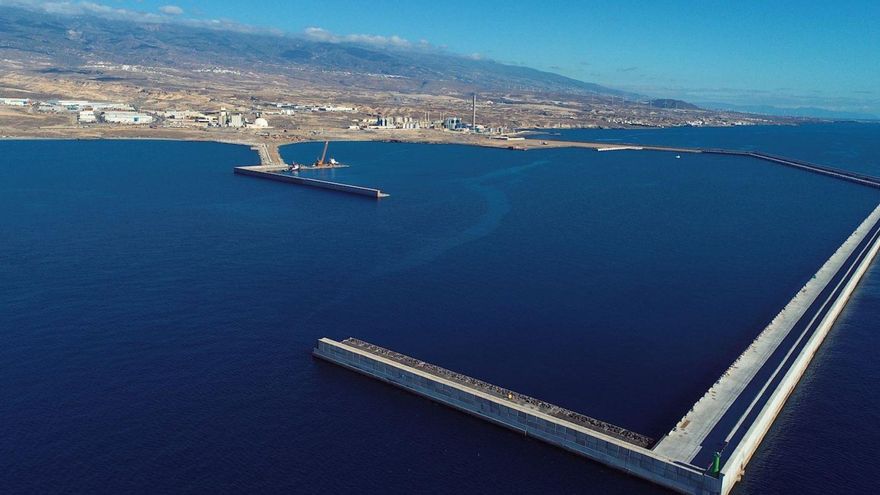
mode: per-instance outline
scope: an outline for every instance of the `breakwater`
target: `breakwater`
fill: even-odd
[[[303,177],[296,175],[282,173],[287,167],[271,166],[243,166],[234,168],[234,173],[237,174],[282,182],[343,192],[357,195],[370,197],[379,199],[387,197],[390,195],[378,189],[341,183]]]
[[[527,149],[537,149],[542,146],[536,143],[551,143],[556,146],[593,149],[600,152],[617,151],[658,151],[682,153],[698,153],[735,156],[757,159],[810,172],[875,188],[880,188],[880,177],[873,176],[847,170],[757,151],[750,151],[715,148],[681,147],[640,144],[614,143],[544,140],[536,140],[526,140]]]
[[[631,431],[537,399],[452,371],[354,338],[347,338],[343,343],[392,360],[400,363],[481,391],[499,398],[522,405],[533,407],[544,413],[562,420],[569,421],[642,447],[649,448],[655,443],[654,439]]]
[[[657,442],[641,434],[356,339],[337,342],[325,338],[318,341],[314,351],[315,356],[394,385],[505,427],[518,431],[682,493],[726,495],[741,478],[748,463],[861,279],[880,250],[880,209],[878,205],[805,286],[670,432]]]
[[[554,445],[633,475],[643,478],[681,493],[705,495],[720,494],[721,480],[705,471],[656,453],[648,448],[654,442],[649,437],[510,391],[356,339],[349,339],[339,342],[322,337],[317,343],[313,352],[314,356],[414,393],[493,423]]]
[[[720,378],[656,446],[656,451],[697,466],[707,466],[718,452],[726,483],[732,486],[741,476],[746,464],[757,448],[788,396],[796,385],[811,359],[880,249],[880,205],[858,227],[819,270],[780,312]]]
[[[749,157],[774,163],[790,167],[863,185],[876,188],[880,188],[880,178],[868,175],[841,169],[790,158],[777,156],[755,151],[741,151],[709,148],[700,150],[702,153],[713,154]]]

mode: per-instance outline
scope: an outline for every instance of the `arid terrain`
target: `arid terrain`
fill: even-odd
[[[334,136],[349,139],[389,139],[455,142],[487,139],[467,134],[506,134],[522,128],[717,126],[795,123],[799,120],[700,109],[683,101],[653,99],[532,69],[465,57],[433,48],[378,47],[240,30],[225,31],[196,26],[101,18],[97,16],[57,15],[20,8],[0,6],[0,98],[26,98],[26,106],[0,105],[0,136],[73,138],[142,137],[288,142]],[[115,123],[103,117],[99,105],[109,102],[150,117],[136,125]],[[221,109],[242,119],[232,127],[216,120]],[[169,118],[170,110],[201,115],[198,122]],[[94,109],[95,121],[78,113]],[[253,128],[257,118],[266,120],[260,129]],[[451,133],[446,117],[456,117]],[[59,101],[80,101],[78,105],[60,105]],[[471,104],[476,95],[476,123]]]

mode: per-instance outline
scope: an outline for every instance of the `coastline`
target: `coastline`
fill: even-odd
[[[288,133],[283,137],[264,137],[253,135],[236,136],[232,133],[211,132],[184,130],[185,132],[162,129],[124,129],[115,128],[99,133],[83,133],[79,135],[55,135],[39,133],[23,133],[19,135],[0,134],[0,141],[29,140],[143,140],[197,142],[212,142],[253,147],[266,146],[271,150],[276,150],[285,145],[326,141],[355,141],[394,142],[418,144],[440,144],[473,146],[521,151],[536,149],[561,148],[577,148],[598,149],[607,147],[609,143],[533,139],[527,137],[521,140],[513,141],[494,139],[484,135],[463,134],[432,130],[399,132],[391,134],[386,132],[365,131],[335,130],[318,134],[313,131],[292,133]],[[693,148],[644,145],[631,144],[647,150],[686,153],[695,153],[700,151]],[[615,143],[616,146],[627,146],[622,143]]]

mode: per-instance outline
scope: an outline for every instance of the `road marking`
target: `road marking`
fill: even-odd
[[[791,347],[783,359],[777,367],[756,396],[725,439],[725,442],[729,442],[739,429],[746,418],[764,394],[781,369],[787,362],[789,358],[804,337],[811,328],[831,299],[835,297],[841,285],[850,281],[850,274],[856,266],[861,264],[863,254],[872,247],[880,233],[880,229],[874,231],[874,233],[869,241],[856,257],[857,261],[850,265],[845,275],[834,288],[829,296],[823,303],[796,341]],[[876,225],[872,228],[876,229]]]

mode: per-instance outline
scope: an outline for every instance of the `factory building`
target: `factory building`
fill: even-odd
[[[97,111],[108,110],[133,111],[134,109],[131,105],[123,103],[111,102],[93,102],[86,100],[49,100],[49,105],[68,111],[76,112],[87,109],[92,109]]]
[[[13,106],[26,106],[30,104],[31,100],[26,98],[0,98],[0,104],[4,105]]]
[[[95,114],[93,110],[84,110],[79,112],[78,117],[78,121],[81,123],[95,123],[97,119]]]
[[[230,113],[225,108],[221,108],[217,118],[217,125],[220,127],[228,127],[239,128],[244,127],[246,123],[241,113]]]
[[[259,117],[255,119],[254,123],[249,126],[249,127],[256,128],[269,128],[269,124],[267,120],[263,117]]]
[[[115,102],[92,102],[85,106],[91,107],[93,110],[100,111],[112,110],[127,111],[134,111],[134,107],[128,104]]]
[[[457,117],[446,117],[443,123],[443,127],[448,130],[458,130],[464,128],[461,118]]]
[[[54,106],[61,107],[69,111],[79,111],[82,107],[89,106],[90,102],[86,100],[51,100],[47,103]]]
[[[147,114],[129,111],[106,111],[102,113],[103,120],[108,123],[133,124],[149,124],[153,122],[153,117]]]
[[[362,121],[367,129],[418,129],[422,127],[419,122],[408,116],[383,116],[379,115],[374,119],[365,119]],[[361,128],[357,125],[348,127],[351,128]],[[352,122],[357,122],[356,120]]]
[[[184,110],[171,110],[163,112],[166,119],[183,120],[190,120],[205,119],[208,117],[203,113],[198,111]]]

